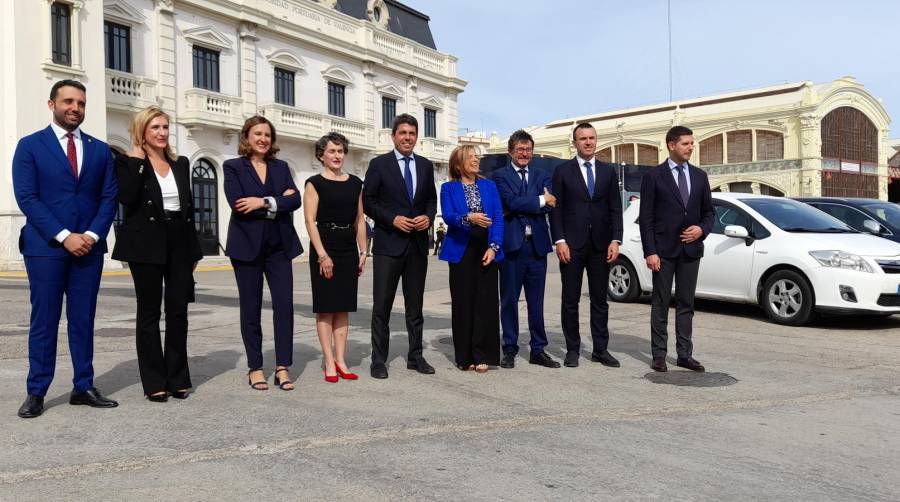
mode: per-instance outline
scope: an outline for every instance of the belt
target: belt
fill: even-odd
[[[166,220],[183,219],[184,216],[182,211],[176,211],[164,210],[164,215]]]
[[[317,226],[320,227],[332,230],[348,230],[352,228],[352,224],[342,224],[344,225],[328,222],[317,222]]]

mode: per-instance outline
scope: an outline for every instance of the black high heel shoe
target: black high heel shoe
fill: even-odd
[[[278,372],[283,372],[288,373],[289,377],[289,372],[287,368],[276,369],[274,380],[274,384],[282,390],[285,391],[292,391],[295,387],[292,380],[280,380],[278,376]],[[292,387],[285,387],[289,385]]]
[[[190,389],[185,389],[187,390],[182,390],[170,391],[170,394],[173,398],[181,400],[187,399],[190,395],[191,393]]]
[[[162,393],[149,394],[145,396],[149,401],[154,402],[163,403],[168,401],[168,396],[166,392],[160,392]]]

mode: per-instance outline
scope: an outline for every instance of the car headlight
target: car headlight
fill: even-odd
[[[864,272],[874,273],[873,269],[866,260],[857,255],[837,250],[821,250],[819,251],[811,251],[808,253],[823,266],[846,269]]]

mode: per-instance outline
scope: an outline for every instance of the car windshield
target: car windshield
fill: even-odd
[[[875,215],[884,222],[886,222],[895,227],[900,226],[900,205],[892,203],[874,203],[865,205],[863,207]]]
[[[788,199],[747,198],[740,201],[750,207],[782,230],[790,232],[839,233],[853,233],[857,232],[839,220],[804,203]]]

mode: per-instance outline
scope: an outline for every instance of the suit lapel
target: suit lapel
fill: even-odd
[[[40,137],[44,143],[47,150],[54,159],[58,161],[59,166],[63,169],[74,182],[75,180],[71,173],[71,166],[66,156],[63,152],[58,139],[54,133],[52,127],[48,126]]]
[[[181,162],[176,162],[172,167],[172,173],[176,176],[175,179],[179,192],[179,197],[181,210],[187,212],[191,205],[191,194],[187,174],[187,169],[183,166]]]
[[[424,163],[419,159],[415,159],[415,155],[414,158],[416,161],[416,184],[414,194],[413,203],[422,195],[424,191],[422,187],[425,180],[425,170]],[[405,180],[404,182],[404,189],[405,187]]]
[[[400,163],[397,159],[393,149],[387,154],[387,160],[386,165],[390,176],[401,191],[405,198],[411,207],[413,202],[408,200],[409,198],[407,194],[405,180],[403,174],[401,174]],[[418,195],[418,189],[413,196]],[[416,164],[418,174],[418,161]]]
[[[158,216],[162,218],[164,215],[164,209],[161,188],[155,172],[149,159],[145,158],[143,162],[144,169],[149,169],[149,180],[147,184],[147,189],[155,207]],[[174,171],[170,171],[170,175],[175,175]]]
[[[79,173],[78,179],[79,183],[85,176],[93,171],[93,164],[96,151],[96,147],[94,143],[93,138],[81,131],[81,136],[83,152],[82,153],[82,164]]]
[[[698,168],[691,164],[689,164],[690,184],[690,191],[689,195],[688,206],[694,200],[696,195],[700,192],[698,189],[700,185],[702,180],[698,179],[699,175]]]
[[[588,190],[587,183],[585,176],[581,171],[583,167],[580,163],[577,157],[573,159],[574,169],[574,174],[578,182],[577,184],[581,187],[583,195],[586,200],[591,200],[591,196]],[[596,170],[596,162],[594,168],[595,190],[596,194],[597,177]]]
[[[683,206],[685,205],[683,200],[682,200],[680,192],[672,174],[671,169],[667,160],[663,165],[663,171],[661,174],[663,178],[663,183],[668,186],[668,187],[674,195],[677,201]]]

